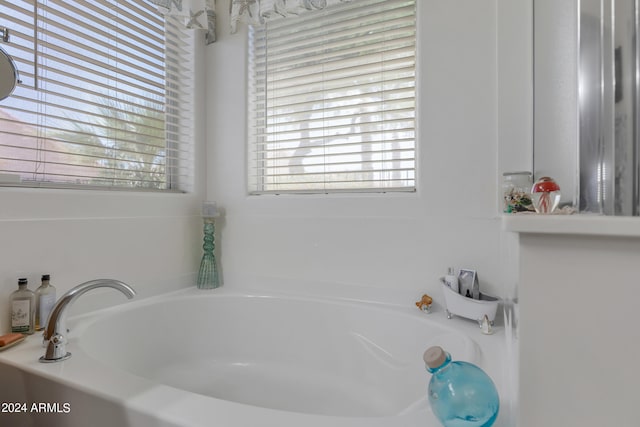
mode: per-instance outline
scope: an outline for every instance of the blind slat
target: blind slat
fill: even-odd
[[[362,141],[347,143],[327,144],[317,145],[317,147],[321,147],[329,151],[344,150],[345,153],[360,152],[367,149],[374,150],[379,150],[377,147],[390,144],[394,145],[395,149],[413,148],[414,143],[413,134],[411,138],[398,138],[391,141],[384,139],[376,139],[372,137],[364,143]],[[261,156],[265,153],[278,153],[284,151],[291,151],[301,148],[294,145],[281,143],[274,147],[273,144],[262,143],[257,145],[257,149],[252,153]],[[292,145],[288,147],[285,145]],[[379,133],[374,135],[379,135]]]
[[[38,10],[47,24],[52,27],[60,26],[64,34],[74,34],[84,39],[95,41],[100,40],[89,34],[101,35],[106,43],[114,41],[113,33],[118,32],[118,43],[129,43],[124,36],[146,45],[146,49],[156,49],[163,44],[164,35],[161,21],[156,17],[145,20],[136,17],[133,23],[124,21],[121,16],[132,16],[129,9],[114,1],[84,2],[76,2],[72,4],[66,1],[50,1],[39,3]],[[111,3],[112,10],[105,10],[103,5],[107,5]],[[140,37],[143,32],[146,38]],[[127,48],[135,50],[131,45]],[[96,7],[103,4],[102,8]],[[150,18],[154,15],[146,15]]]
[[[269,44],[269,53],[255,59],[259,62],[267,61],[273,63],[278,63],[286,65],[295,65],[298,60],[313,57],[319,54],[346,53],[353,49],[360,47],[372,46],[386,44],[390,46],[397,45],[411,38],[413,31],[410,23],[404,23],[403,25],[391,30],[387,30],[383,32],[379,29],[373,29],[367,32],[367,28],[360,28],[356,31],[345,33],[338,35],[332,34],[329,40],[325,35],[310,39],[314,42],[302,39],[298,48],[290,43],[284,44],[282,49],[278,49]]]
[[[249,136],[248,171],[249,192],[253,194],[288,192],[364,191],[413,191],[415,186],[415,0],[363,0],[342,4],[300,17],[270,21],[263,27],[250,29],[248,132]]]
[[[353,131],[353,124],[343,124],[327,125],[319,130],[325,130],[328,135],[336,138],[342,138],[348,135],[368,135],[378,133],[386,133],[384,134],[412,131],[414,128],[413,120],[402,119],[384,120],[384,123],[377,122],[367,123],[360,127],[360,131]],[[286,142],[298,140],[302,142],[306,140],[321,139],[315,135],[311,136],[295,135],[303,133],[301,130],[279,132],[275,131],[271,132],[268,129],[260,133],[255,134],[262,137],[271,137],[271,140],[262,143],[275,144],[279,142]],[[395,128],[386,128],[383,126],[395,125]],[[330,143],[325,140],[323,144]]]
[[[346,96],[335,96],[335,92],[340,91],[311,92],[305,100],[294,96],[280,97],[274,96],[269,98],[271,105],[270,109],[257,109],[252,113],[264,115],[270,119],[276,119],[283,116],[289,118],[298,115],[312,114],[322,108],[324,117],[328,117],[334,112],[339,112],[342,118],[347,111],[360,110],[356,115],[369,114],[373,112],[392,112],[398,110],[407,110],[406,104],[413,104],[414,97],[412,95],[416,89],[412,86],[392,90],[388,90],[382,93],[364,90],[360,93]],[[322,94],[326,95],[324,99],[316,96]],[[293,100],[287,104],[286,100]],[[367,89],[369,85],[363,87]],[[412,107],[408,108],[413,111]]]
[[[103,68],[103,76],[107,72],[118,72],[119,75],[124,75],[129,77],[142,75],[159,78],[164,77],[163,62],[158,62],[159,58],[148,55],[146,57],[140,56],[136,58],[138,63],[127,61],[120,55],[117,66],[109,63],[113,60],[108,52],[99,49],[86,46],[82,46],[74,42],[69,44],[78,47],[78,50],[63,50],[57,49],[55,45],[47,41],[40,41],[40,48],[48,53],[42,56],[50,61],[56,61],[66,66],[65,68],[60,68],[59,71],[64,71],[68,66],[77,67],[77,63],[71,62],[70,59],[74,59],[88,65],[101,65]],[[124,66],[128,67],[129,71],[125,73]],[[90,54],[91,62],[87,62],[88,56]],[[83,69],[91,70],[87,65]],[[140,73],[141,74],[134,74],[134,70]],[[155,61],[151,61],[150,59],[155,59]]]
[[[363,166],[360,168],[356,168],[357,171],[368,170],[368,169],[389,172],[398,170],[402,170],[402,168],[390,168],[387,164],[393,162],[394,164],[407,162],[412,164],[413,160],[413,152],[406,152],[412,156],[409,158],[400,157],[391,159],[379,159],[352,161],[319,162],[317,163],[310,162],[305,164],[305,167],[310,168],[322,166],[330,170],[342,171],[347,166]],[[295,175],[285,170],[291,167],[291,164],[281,165],[274,161],[274,164],[261,167],[254,168],[253,171],[257,171],[263,174],[265,169],[272,169],[276,171],[270,176],[279,176],[278,170],[283,170],[282,175],[289,176]]]
[[[390,180],[398,180],[398,178],[384,178],[384,175],[391,175],[394,173],[413,173],[413,167],[405,167],[407,168],[383,169],[356,170],[352,171],[346,170],[342,172],[334,173],[333,179],[329,181],[324,177],[325,173],[301,173],[271,174],[268,179],[272,182],[275,182],[284,178],[290,183],[295,183],[312,182],[317,183],[330,182],[334,183],[341,182],[349,182],[352,180],[346,178],[352,176],[358,176],[360,181],[368,181],[372,182]],[[404,179],[411,179],[410,176]]]

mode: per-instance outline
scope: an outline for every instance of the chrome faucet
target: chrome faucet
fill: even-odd
[[[70,357],[72,354],[66,351],[66,336],[67,332],[66,325],[66,312],[68,307],[78,298],[85,293],[96,288],[107,287],[115,289],[120,291],[130,299],[134,297],[136,293],[131,287],[120,281],[109,279],[96,279],[81,284],[73,288],[60,297],[60,298],[53,308],[49,317],[47,325],[43,335],[44,343],[46,347],[45,355],[40,358],[40,362],[55,362],[64,360]]]

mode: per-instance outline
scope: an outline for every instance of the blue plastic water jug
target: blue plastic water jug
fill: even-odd
[[[482,369],[471,363],[460,361],[452,361],[450,354],[444,351],[441,347],[436,346],[428,349],[424,354],[424,359],[428,371],[433,374],[428,387],[428,397],[433,411],[436,416],[445,427],[489,427],[493,425],[498,415],[499,409],[499,396],[493,381]]]

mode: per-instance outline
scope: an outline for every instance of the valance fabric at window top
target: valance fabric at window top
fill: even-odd
[[[298,16],[310,11],[325,9],[326,7],[341,3],[346,3],[356,0],[231,0],[230,12],[231,16],[230,22],[231,32],[235,33],[237,29],[237,23],[241,21],[253,25],[261,25],[272,19],[277,19],[290,16]]]
[[[149,0],[156,5],[162,14],[179,17],[184,19],[185,27],[191,29],[206,29],[205,37],[206,45],[215,42],[216,38],[216,29],[215,0]]]
[[[244,22],[250,25],[261,25],[270,20],[293,16],[298,16],[307,12],[324,9],[335,4],[351,2],[357,0],[230,0],[230,33],[236,33],[238,22]],[[156,5],[163,14],[184,18],[186,28],[207,30],[205,36],[206,44],[216,42],[216,23],[215,0],[149,0]]]

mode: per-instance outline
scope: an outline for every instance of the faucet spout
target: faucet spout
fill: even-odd
[[[72,355],[66,351],[66,314],[68,307],[72,305],[80,296],[93,289],[105,287],[112,288],[120,291],[129,299],[133,298],[136,293],[130,286],[120,281],[111,279],[95,279],[76,286],[67,292],[61,297],[53,308],[49,317],[43,336],[44,341],[47,346],[45,355],[38,359],[42,362],[55,362],[67,359]]]

